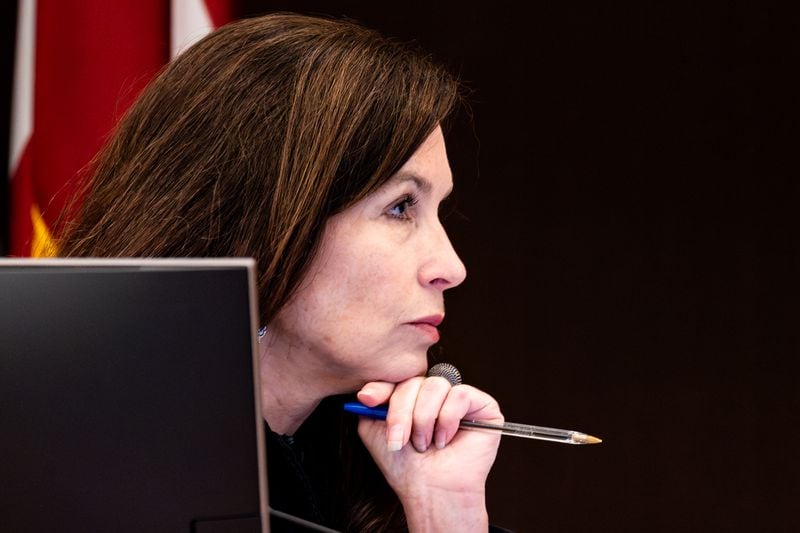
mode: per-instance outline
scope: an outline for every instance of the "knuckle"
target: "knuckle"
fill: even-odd
[[[426,377],[423,387],[431,390],[438,391],[450,389],[452,387],[451,383],[444,378],[440,376]]]
[[[452,387],[450,395],[454,401],[463,402],[469,399],[468,398],[470,393],[470,387],[466,385],[457,385]]]

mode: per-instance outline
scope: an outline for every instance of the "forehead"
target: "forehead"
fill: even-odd
[[[408,170],[421,166],[426,167],[438,167],[445,166],[449,171],[449,164],[447,158],[445,143],[441,127],[437,127],[425,140],[412,155],[402,168]]]
[[[440,127],[437,127],[428,137],[396,174],[389,179],[387,184],[392,184],[409,181],[413,183],[424,192],[429,192],[434,188],[452,188],[452,176],[446,151],[444,139]]]

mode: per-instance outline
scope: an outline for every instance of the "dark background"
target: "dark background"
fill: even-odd
[[[794,274],[798,271],[796,151],[800,23],[787,7],[753,2],[536,3],[526,6],[496,3],[267,2],[251,0],[242,3],[243,16],[278,10],[347,15],[390,36],[420,44],[459,75],[472,90],[473,121],[460,120],[447,139],[459,204],[445,223],[470,273],[465,284],[450,293],[440,358],[459,365],[467,381],[493,393],[509,420],[581,430],[604,438],[602,445],[581,447],[505,438],[489,482],[490,517],[494,523],[520,531],[672,532],[677,531],[799,531],[798,395],[794,359],[798,354],[797,304]],[[7,123],[13,20],[3,6],[2,120]],[[0,154],[7,154],[7,132],[3,127]]]

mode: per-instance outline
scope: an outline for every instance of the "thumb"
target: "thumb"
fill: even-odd
[[[387,382],[369,382],[357,393],[357,397],[361,403],[370,407],[374,407],[388,401],[394,390],[395,384]]]

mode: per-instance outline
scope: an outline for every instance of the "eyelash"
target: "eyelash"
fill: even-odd
[[[412,219],[408,214],[408,209],[417,204],[418,198],[412,194],[407,194],[397,202],[389,209],[388,216],[403,221],[408,221]],[[397,214],[393,213],[402,206],[404,212]]]

